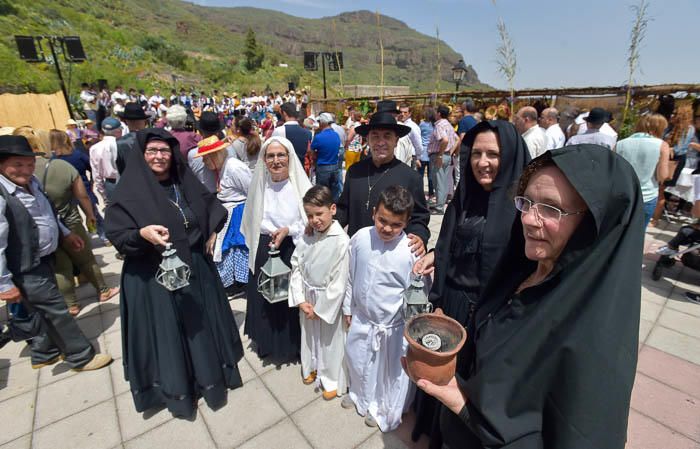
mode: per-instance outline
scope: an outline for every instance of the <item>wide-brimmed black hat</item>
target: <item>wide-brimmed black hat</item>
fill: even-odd
[[[205,131],[211,133],[216,133],[220,131],[225,127],[215,112],[206,111],[201,113],[200,119],[198,123],[198,129],[201,131]]]
[[[124,120],[147,120],[148,118],[145,113],[142,107],[137,103],[131,102],[126,104],[122,113],[120,117]]]
[[[0,156],[25,156],[32,157],[36,156],[31,147],[28,141],[25,137],[21,136],[6,135],[4,136],[0,136]]]
[[[396,102],[392,100],[382,100],[377,103],[376,113],[386,113],[384,112],[392,113],[396,113],[396,114],[400,113]]]
[[[588,116],[583,119],[586,121],[597,125],[605,123],[609,119],[609,115],[607,111],[602,108],[596,107],[591,109]]]
[[[364,137],[373,129],[390,129],[396,132],[396,133],[399,138],[405,136],[411,132],[411,128],[407,126],[398,123],[392,114],[385,112],[373,114],[368,124],[358,126],[355,130],[356,133]]]

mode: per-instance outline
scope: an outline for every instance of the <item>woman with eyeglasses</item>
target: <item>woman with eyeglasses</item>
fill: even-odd
[[[642,261],[644,205],[640,184],[633,167],[620,156],[598,145],[577,145],[549,151],[531,162],[522,174],[514,204],[520,212],[503,255],[481,297],[473,319],[474,327],[461,354],[468,363],[458,365],[456,376],[444,387],[420,378],[417,386],[443,403],[440,422],[445,448],[600,448],[621,449],[625,448],[630,401],[637,361],[641,286],[641,273],[638,268]]]
[[[435,308],[441,308],[446,315],[457,320],[470,330],[470,316],[476,308],[481,291],[492,275],[496,264],[507,244],[517,213],[512,202],[512,192],[530,158],[524,142],[511,123],[499,120],[478,123],[465,134],[461,148],[462,176],[455,192],[455,196],[447,208],[435,249],[419,260],[413,269],[417,273],[429,274],[434,271],[434,280],[429,297]],[[416,442],[422,433],[429,435],[432,448],[440,448],[442,441],[439,430],[439,403],[432,398],[419,392],[416,397],[414,407],[417,417],[412,436]]]
[[[262,146],[249,189],[240,229],[250,250],[248,263],[250,270],[246,289],[247,303],[244,331],[255,344],[255,350],[260,358],[269,357],[275,362],[288,361],[299,357],[301,333],[298,310],[289,307],[287,301],[269,303],[258,290],[258,282],[261,268],[269,260],[269,252],[272,247],[279,251],[281,260],[289,267],[295,244],[303,235],[306,225],[306,215],[303,208],[302,198],[311,185],[290,141],[284,137],[272,136]]]
[[[120,304],[124,374],[129,382],[136,410],[140,412],[165,405],[174,416],[190,419],[196,411],[198,398],[203,397],[210,408],[216,409],[226,404],[228,389],[241,387],[242,381],[237,365],[243,354],[240,336],[222,284],[211,256],[214,240],[226,221],[227,212],[214,194],[209,192],[192,173],[180,151],[177,139],[164,129],[146,128],[136,134],[137,151],[129,152],[127,163],[106,212],[106,234],[119,252],[125,255],[121,278],[121,297]],[[189,285],[173,290],[157,281],[156,276],[163,259],[162,253],[167,244],[171,244],[177,255],[190,269]]]

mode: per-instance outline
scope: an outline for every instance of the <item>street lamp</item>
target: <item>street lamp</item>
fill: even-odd
[[[453,79],[456,84],[456,92],[459,92],[459,87],[461,82],[463,81],[468,70],[468,68],[461,58],[457,63],[452,69]]]

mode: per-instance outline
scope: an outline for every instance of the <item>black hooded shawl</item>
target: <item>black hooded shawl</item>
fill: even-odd
[[[490,277],[507,244],[511,229],[516,216],[516,211],[512,199],[512,191],[515,187],[524,168],[531,159],[524,141],[511,123],[503,121],[485,121],[477,124],[464,136],[460,152],[461,170],[461,177],[453,198],[446,210],[435,249],[435,269],[434,282],[430,294],[431,301],[438,305],[444,292],[448,272],[454,263],[451,256],[451,250],[457,237],[456,230],[460,223],[473,212],[472,202],[484,197],[485,193],[482,186],[478,184],[473,174],[470,163],[471,150],[477,135],[482,132],[493,131],[498,135],[500,150],[500,159],[498,172],[491,191],[487,195],[487,222],[482,235],[479,274],[479,278],[482,289]]]
[[[171,180],[177,184],[188,206],[196,217],[197,225],[204,236],[205,241],[213,232],[218,232],[225,223],[227,213],[214,194],[209,192],[194,175],[181,155],[177,139],[168,132],[159,128],[149,128],[139,131],[136,136],[138,151],[128,152],[126,168],[119,180],[106,212],[105,226],[107,235],[118,251],[127,255],[140,255],[151,252],[153,245],[140,236],[139,229],[149,225],[158,224],[168,228],[171,242],[182,260],[189,264],[191,257],[187,234],[181,214],[171,203],[167,193],[146,163],[144,157],[144,152],[147,142],[154,140],[161,140],[168,143],[172,151]]]
[[[625,445],[630,399],[637,363],[643,241],[643,203],[639,182],[632,167],[620,156],[598,145],[577,145],[554,150],[540,157],[550,157],[586,202],[589,211],[572,236],[547,279],[539,285],[514,293],[523,280],[535,270],[536,263],[525,258],[523,230],[520,219],[514,224],[510,243],[483,295],[481,306],[476,313],[477,332],[466,349],[473,363],[468,372],[460,372],[456,379],[468,399],[459,417],[446,410],[440,418],[447,445],[459,440],[459,447],[476,436],[483,446],[512,448],[623,449]]]

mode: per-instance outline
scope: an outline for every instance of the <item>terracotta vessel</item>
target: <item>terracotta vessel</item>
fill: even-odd
[[[420,379],[426,379],[437,385],[446,385],[455,374],[457,354],[461,349],[466,341],[467,333],[464,327],[457,321],[444,315],[441,311],[430,314],[420,314],[415,316],[408,321],[404,329],[404,338],[408,341],[409,345],[406,356],[407,373],[414,382]],[[427,348],[420,342],[426,334],[438,335],[440,343],[440,349],[436,351]],[[429,339],[435,340],[434,336],[428,336]]]

